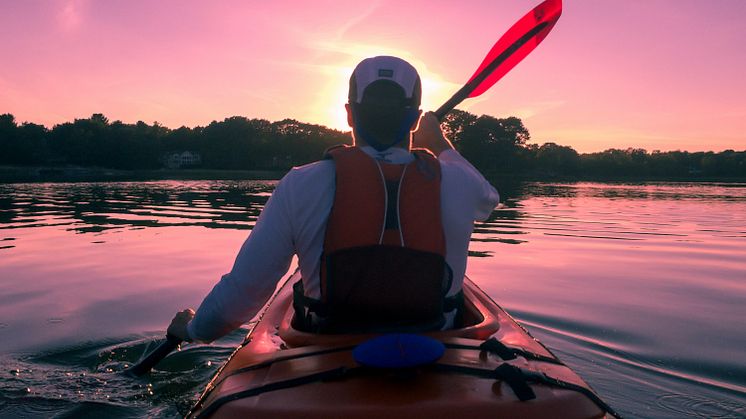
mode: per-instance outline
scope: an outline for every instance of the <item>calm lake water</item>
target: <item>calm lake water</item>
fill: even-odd
[[[745,418],[746,412],[746,184],[565,184],[527,183],[507,186],[498,184],[505,200],[486,223],[477,224],[467,274],[587,381],[613,406],[628,418]],[[189,345],[163,362],[153,374],[139,380],[117,374],[154,346],[177,309],[196,305],[227,270],[276,183],[272,182],[211,181],[165,182],[48,184],[0,184],[0,417],[173,417],[185,413],[211,376],[241,340],[247,329],[240,330],[212,345]]]

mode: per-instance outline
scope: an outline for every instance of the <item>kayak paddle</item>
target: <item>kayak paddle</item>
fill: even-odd
[[[558,20],[562,11],[562,0],[546,0],[533,9],[514,24],[496,43],[467,83],[439,108],[434,113],[440,121],[461,102],[467,98],[476,97],[482,94],[492,86],[528,55],[547,36]]]
[[[136,377],[142,376],[148,372],[157,364],[177,347],[183,340],[167,333],[165,342],[160,343],[158,347],[139,362],[123,372],[128,375]]]

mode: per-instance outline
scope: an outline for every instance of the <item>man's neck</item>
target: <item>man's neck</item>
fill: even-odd
[[[395,164],[403,164],[411,162],[413,158],[412,154],[407,149],[399,147],[392,147],[382,151],[379,151],[372,147],[367,145],[361,145],[359,148],[378,161]]]

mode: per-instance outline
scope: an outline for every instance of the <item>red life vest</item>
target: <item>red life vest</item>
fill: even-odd
[[[432,154],[423,150],[414,150],[415,160],[408,164],[389,164],[376,160],[358,148],[342,146],[329,150],[327,154],[334,160],[336,172],[336,183],[335,198],[327,225],[324,246],[324,255],[330,255],[343,249],[381,245],[406,248],[438,255],[445,257],[445,241],[441,219],[440,190],[440,165]],[[322,259],[321,276],[321,287],[322,301],[327,299],[327,275],[325,263]]]
[[[440,193],[441,168],[435,156],[424,150],[414,150],[415,160],[408,164],[390,164],[376,160],[358,148],[342,146],[329,150],[326,155],[334,161],[336,172],[336,188],[334,202],[327,225],[320,272],[321,301],[296,295],[296,318],[310,310],[325,321],[318,329],[335,332],[436,329],[443,325],[446,294],[450,286],[450,271],[445,261],[445,240],[441,216]],[[296,285],[296,294],[302,293],[302,282]]]

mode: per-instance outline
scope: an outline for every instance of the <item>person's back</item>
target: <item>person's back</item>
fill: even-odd
[[[180,337],[210,342],[250,319],[271,295],[277,282],[287,271],[293,254],[297,254],[302,280],[296,287],[296,316],[300,327],[323,329],[325,324],[348,329],[356,324],[384,319],[385,327],[410,326],[417,322],[439,310],[445,323],[436,321],[426,327],[442,327],[452,322],[466,267],[469,240],[475,220],[485,220],[498,201],[498,194],[481,175],[455,151],[441,131],[437,120],[432,113],[424,115],[410,145],[411,132],[419,121],[420,83],[416,70],[404,61],[393,57],[376,57],[359,63],[350,81],[350,102],[346,106],[355,141],[354,147],[332,150],[324,160],[292,170],[278,185],[239,254],[231,273],[225,275],[203,302],[194,319],[189,311],[180,312],[168,331]],[[411,145],[427,150],[419,152],[410,151]]]

